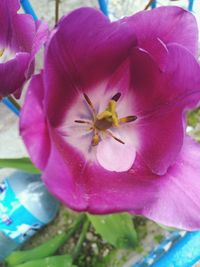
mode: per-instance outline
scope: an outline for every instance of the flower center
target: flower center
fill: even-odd
[[[94,146],[98,145],[101,140],[101,133],[103,133],[113,138],[117,141],[122,144],[126,144],[122,140],[116,137],[109,129],[113,127],[119,127],[121,124],[135,121],[138,118],[135,116],[128,116],[120,118],[118,118],[118,115],[116,111],[117,103],[121,95],[121,93],[116,93],[110,100],[105,110],[102,112],[98,114],[97,113],[89,97],[85,94],[83,94],[84,98],[86,101],[92,113],[93,119],[92,121],[79,120],[75,120],[76,123],[82,123],[87,124],[90,126],[89,131],[93,130],[93,135],[91,143],[93,147]]]

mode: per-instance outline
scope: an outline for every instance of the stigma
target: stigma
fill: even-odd
[[[117,102],[120,98],[122,93],[118,92],[110,99],[105,110],[103,112],[97,113],[97,112],[92,102],[88,96],[84,92],[83,96],[92,114],[92,121],[79,120],[75,120],[76,123],[87,124],[88,124],[89,128],[88,130],[93,132],[93,136],[91,141],[91,145],[93,146],[97,146],[101,140],[102,139],[102,135],[111,137],[112,138],[118,142],[122,144],[126,143],[122,140],[116,137],[112,132],[112,128],[116,128],[125,123],[127,123],[134,122],[137,118],[138,117],[133,115],[120,118],[119,118],[116,110],[117,106]]]

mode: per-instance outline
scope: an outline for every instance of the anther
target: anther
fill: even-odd
[[[88,96],[87,96],[84,92],[83,95],[87,103],[90,107],[92,111],[93,115],[94,118],[96,115],[96,111],[92,103],[92,102]]]
[[[76,120],[73,122],[84,124],[92,124],[88,121],[80,120]]]
[[[109,131],[107,129],[105,132],[109,135],[114,139],[120,143],[123,144],[125,144],[125,142],[124,142],[120,139],[118,138]]]
[[[0,58],[3,54],[5,49],[0,49]]]
[[[116,103],[118,101],[121,96],[121,93],[119,92],[115,94],[111,99],[115,101]]]
[[[93,106],[91,101],[89,97],[84,93],[83,94],[85,99],[87,103],[91,106]]]
[[[128,117],[124,117],[119,119],[119,123],[126,123],[135,121],[137,118],[137,116],[126,116]]]

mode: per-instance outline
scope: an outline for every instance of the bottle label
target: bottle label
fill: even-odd
[[[0,230],[7,236],[12,239],[19,244],[21,244],[24,242],[37,232],[44,224],[31,214],[22,204],[16,196],[11,187],[8,180],[4,180],[0,185]]]

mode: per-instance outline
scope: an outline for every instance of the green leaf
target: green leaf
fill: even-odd
[[[40,170],[35,167],[29,158],[28,158],[22,157],[24,158],[16,158],[4,159],[0,159],[0,168],[10,168],[19,169],[27,172],[34,173],[40,173]]]
[[[164,236],[163,234],[157,234],[159,235],[155,235],[154,238],[155,242],[157,242],[158,244],[162,241],[160,240],[163,240]]]
[[[92,215],[88,214],[88,217],[96,231],[96,232],[102,236],[102,238],[117,248],[131,248],[135,246],[137,241],[137,237],[133,222],[133,217],[130,215],[126,213],[118,213],[120,214],[104,215]]]
[[[25,263],[18,265],[15,266],[18,267],[72,267],[75,265],[72,265],[72,259],[70,255],[58,255],[56,256],[49,257],[42,259],[35,260],[33,261],[29,261]]]
[[[188,125],[193,126],[191,127],[195,127],[200,121],[200,108],[198,108],[193,110],[189,112],[188,111],[187,117],[187,121]]]

